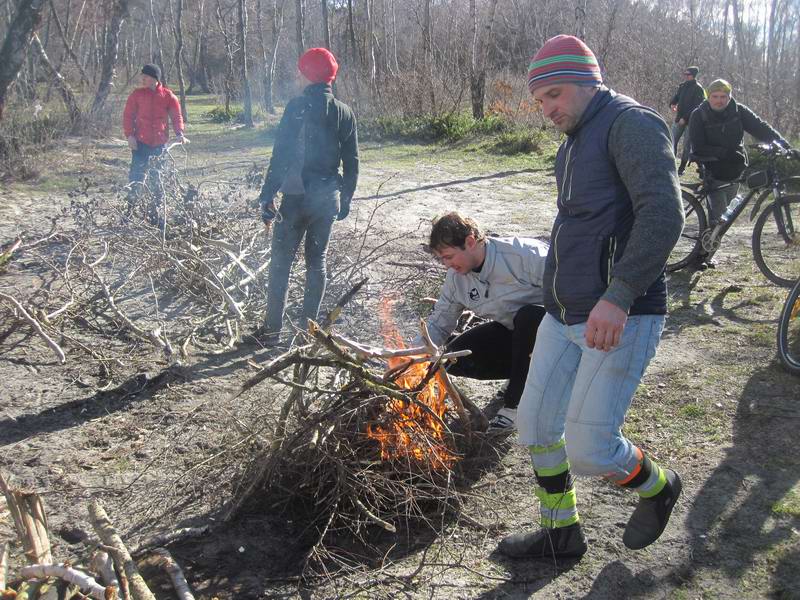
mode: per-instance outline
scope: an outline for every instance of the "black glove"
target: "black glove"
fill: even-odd
[[[270,223],[274,220],[277,215],[277,211],[274,204],[274,199],[268,202],[260,201],[261,212],[261,216],[262,222],[266,224]]]
[[[789,148],[789,158],[796,160],[800,160],[800,149],[793,148]]]
[[[341,200],[340,203],[340,208],[339,212],[337,216],[337,220],[340,221],[344,219],[349,215],[350,207],[350,200],[345,201]]]

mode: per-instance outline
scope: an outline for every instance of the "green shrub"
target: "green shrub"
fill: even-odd
[[[492,151],[503,155],[528,154],[541,152],[546,138],[545,134],[542,130],[519,127],[512,130],[502,132],[491,146]]]
[[[238,105],[232,105],[226,110],[225,106],[219,105],[204,114],[211,122],[219,124],[230,123],[244,123],[244,110],[242,106]],[[261,118],[261,109],[254,105],[252,109],[253,120]]]

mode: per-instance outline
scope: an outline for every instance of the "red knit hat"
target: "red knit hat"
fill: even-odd
[[[531,94],[538,88],[549,85],[568,83],[584,86],[599,86],[602,82],[602,78],[597,60],[593,52],[583,41],[576,37],[568,35],[558,35],[548,40],[536,54],[529,65],[528,86]]]
[[[304,53],[300,58],[298,62],[298,68],[305,78],[314,83],[330,83],[335,79],[338,69],[338,64],[333,54],[325,48],[311,48]]]

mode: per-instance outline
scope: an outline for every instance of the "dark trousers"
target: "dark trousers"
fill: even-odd
[[[482,380],[508,379],[509,383],[505,393],[505,407],[517,409],[525,384],[538,328],[545,314],[543,306],[527,305],[519,309],[513,320],[514,329],[510,330],[498,322],[493,321],[479,325],[454,338],[447,346],[449,351],[468,349],[473,352],[470,356],[459,358],[455,364],[448,368],[448,374]]]
[[[153,146],[138,142],[137,149],[132,151],[132,158],[129,173],[129,182],[144,182],[145,175],[150,157],[160,155],[164,149],[164,145]]]
[[[268,285],[267,312],[264,330],[269,333],[278,333],[282,327],[284,310],[288,294],[288,284],[291,268],[301,241],[305,235],[305,255],[306,275],[301,328],[305,328],[307,319],[316,319],[326,286],[326,254],[333,224],[339,209],[339,191],[333,190],[297,196],[284,195],[280,210],[283,220],[277,223],[274,230]]]

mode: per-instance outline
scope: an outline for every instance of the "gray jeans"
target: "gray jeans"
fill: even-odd
[[[285,194],[279,210],[284,220],[275,225],[268,282],[268,297],[265,330],[270,333],[277,333],[282,329],[284,311],[288,293],[288,284],[291,268],[301,241],[305,235],[304,246],[306,273],[301,329],[305,327],[307,319],[316,319],[326,286],[326,255],[332,227],[339,210],[339,193],[337,189],[323,189],[297,196]]]
[[[673,148],[677,157],[678,154],[678,144],[688,125],[681,125],[677,122],[672,125]],[[679,170],[683,171],[685,168],[689,158],[691,145],[688,134],[685,138],[681,155],[681,160]]]
[[[739,183],[734,183],[716,191],[711,192],[708,196],[709,220],[708,227],[713,229],[719,221],[721,216],[725,211],[728,205],[738,192],[739,187]],[[711,189],[723,186],[731,182],[714,179],[708,176],[707,183]]]

